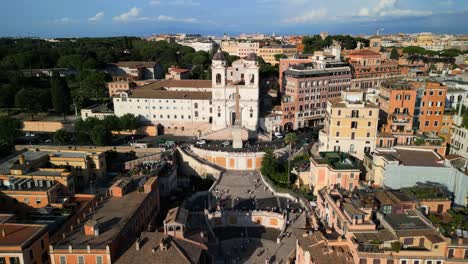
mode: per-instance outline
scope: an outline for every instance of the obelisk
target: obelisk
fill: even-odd
[[[241,116],[239,104],[239,88],[236,84],[235,104],[235,117],[234,124],[231,130],[232,130],[233,148],[238,149],[243,147],[242,137],[241,120]]]

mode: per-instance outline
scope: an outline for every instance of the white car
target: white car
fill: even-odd
[[[274,135],[275,137],[280,138],[280,139],[284,137],[282,133],[278,132],[275,132]]]
[[[230,141],[225,141],[220,144],[224,147],[230,146]]]
[[[200,139],[201,140],[197,140],[196,145],[201,146],[205,145],[207,143],[206,140]]]

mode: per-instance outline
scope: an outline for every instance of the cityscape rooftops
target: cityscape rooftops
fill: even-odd
[[[212,92],[192,91],[175,91],[159,90],[141,89],[137,89],[130,92],[129,97],[134,98],[142,98],[165,99],[171,99],[194,100],[212,100]]]
[[[388,81],[386,82],[382,82],[381,86],[388,89],[397,90],[412,90],[414,89],[409,82],[403,81]]]
[[[23,248],[27,247],[29,242],[40,235],[44,234],[46,231],[46,226],[42,225],[25,224],[9,223],[2,223],[0,226],[0,247],[18,247]]]
[[[172,88],[170,87],[179,88],[212,88],[212,81],[210,80],[179,80],[170,79],[166,80],[161,80],[153,82],[150,83],[139,87],[137,89],[132,90],[134,91],[149,90],[164,90],[164,88]]]
[[[369,49],[362,49],[354,51],[353,51],[348,54],[348,56],[371,56],[380,57],[380,54],[377,52],[373,51]]]
[[[295,231],[297,239],[298,246],[302,248],[302,250],[309,252],[312,263],[326,263],[345,264],[349,264],[354,263],[353,259],[352,254],[349,247],[328,239],[320,232],[314,232],[310,234],[301,230]]]
[[[1,180],[0,178],[0,191],[46,191],[50,189],[56,185],[56,181],[44,180],[36,180],[25,178],[17,178],[11,177],[7,180]]]
[[[399,161],[400,164],[406,166],[414,166],[435,167],[444,167],[443,161],[439,155],[435,151],[431,150],[413,149],[395,148],[395,151],[389,152],[385,154],[385,157]]]
[[[336,170],[359,170],[359,166],[358,163],[354,157],[346,153],[342,152],[321,152],[320,151],[319,156],[315,156],[311,158],[312,161],[317,163],[318,164],[326,164]]]
[[[139,190],[141,182],[146,182],[146,177],[138,176],[134,176],[128,184],[125,195],[113,195],[109,197],[105,197],[91,214],[61,240],[56,245],[57,248],[67,247],[69,245],[79,248],[84,248],[88,244],[93,248],[105,248],[108,242],[112,241],[121,231],[125,226],[131,217],[138,211],[140,206],[149,194]],[[95,223],[98,229],[98,235],[86,235],[84,229],[87,222],[88,226],[91,223]]]
[[[176,207],[169,210],[165,219],[165,222],[168,223],[176,223],[185,225],[187,222],[189,215],[189,213],[187,209],[180,207]]]
[[[201,259],[203,258],[203,251],[206,250],[206,246],[200,243],[184,238],[178,238],[170,236],[161,232],[143,232],[140,238],[140,244],[138,249],[136,249],[136,244],[127,250],[122,256],[117,259],[116,264],[149,263],[163,263],[186,264],[190,264],[201,263]]]
[[[388,214],[384,215],[383,220],[388,223],[391,228],[394,232],[400,231],[417,230],[427,230],[434,231],[429,224],[422,220],[419,214],[416,210],[406,210],[405,213],[399,214]]]

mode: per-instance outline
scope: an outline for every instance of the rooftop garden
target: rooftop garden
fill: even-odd
[[[401,191],[407,194],[412,197],[413,197],[417,199],[447,199],[449,198],[445,191],[438,187],[411,187],[409,188],[402,188]]]
[[[468,210],[467,206],[462,208],[453,208],[449,210],[447,214],[441,215],[429,215],[429,219],[434,226],[438,227],[440,232],[447,237],[453,237],[457,235],[457,230],[461,230],[461,232],[468,230]]]
[[[316,158],[315,161],[320,164],[327,164],[335,169],[342,170],[346,170],[359,169],[359,165],[355,158],[352,156],[346,153],[340,152],[320,152],[320,158]]]

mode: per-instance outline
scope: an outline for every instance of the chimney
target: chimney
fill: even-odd
[[[163,238],[162,238],[160,243],[160,247],[162,251],[167,251],[168,247],[168,243],[167,239]]]
[[[85,235],[92,236],[98,236],[99,234],[99,222],[94,220],[88,220],[85,224]]]
[[[141,244],[139,243],[141,243],[141,239],[139,238],[137,238],[135,244],[136,250],[139,251],[140,249]]]
[[[18,158],[19,164],[23,165],[24,163],[25,165],[25,157],[22,153],[21,156],[20,154]]]

